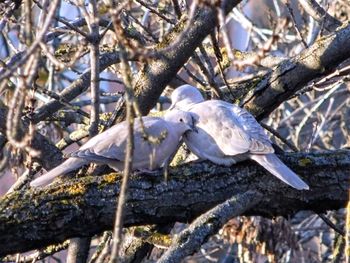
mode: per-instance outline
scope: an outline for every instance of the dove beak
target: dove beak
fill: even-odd
[[[175,108],[175,104],[171,104],[169,108],[168,109],[169,111],[174,109]]]
[[[197,133],[198,133],[198,129],[194,126],[191,126],[191,131]]]
[[[191,131],[198,133],[198,129],[195,124],[195,120],[193,116],[191,116],[192,120],[192,124],[190,125]]]

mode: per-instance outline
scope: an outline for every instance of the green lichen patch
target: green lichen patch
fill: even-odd
[[[78,183],[70,185],[65,188],[66,190],[66,192],[70,193],[72,195],[81,195],[85,193],[86,191],[86,186],[84,184],[80,183]]]
[[[149,243],[153,244],[157,246],[164,247],[169,247],[171,245],[172,241],[171,237],[172,236],[159,233],[154,233],[145,240]]]
[[[104,182],[111,184],[109,183],[114,183],[121,178],[121,175],[117,173],[109,173],[111,174],[104,175],[103,178]]]
[[[298,161],[299,166],[305,167],[310,165],[312,164],[312,160],[308,158],[303,158]]]
[[[176,25],[175,25],[173,29],[166,35],[164,37],[160,43],[156,45],[156,49],[162,49],[168,47],[174,40],[184,29],[188,20],[187,17],[185,17]]]

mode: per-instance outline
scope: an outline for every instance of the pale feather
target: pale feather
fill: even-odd
[[[61,164],[48,172],[42,176],[39,177],[31,182],[30,185],[32,187],[37,187],[46,185],[50,183],[57,177],[61,175],[63,175],[75,170],[88,163],[87,161],[82,159],[76,158],[69,158]]]
[[[275,154],[270,140],[261,126],[249,112],[244,109],[232,104],[223,101],[217,100],[204,101],[197,89],[188,85],[184,85],[175,90],[172,96],[172,105],[181,107],[180,109],[189,111],[195,116],[198,133],[190,132],[185,136],[185,141],[191,151],[201,159],[208,159],[215,163],[222,165],[231,165],[246,158],[250,158],[255,160],[270,172],[281,180],[297,189],[309,189],[308,185],[303,181],[292,171],[285,165],[278,158]]]
[[[134,147],[133,162],[132,166],[133,170],[140,169],[151,170],[162,167],[168,159],[177,149],[180,138],[190,127],[188,123],[177,123],[176,120],[177,115],[175,113],[175,122],[169,121],[156,117],[142,117],[145,130],[143,133],[139,119],[135,119],[134,132]],[[60,165],[47,173],[31,182],[31,186],[41,186],[50,183],[55,177],[65,174],[91,162],[108,165],[113,169],[121,171],[124,167],[124,163],[126,152],[126,144],[128,135],[126,122],[122,122],[112,127],[106,131],[93,137],[87,142],[77,151],[72,153],[70,158]],[[144,134],[158,138],[162,138],[158,144],[151,143],[144,138]],[[192,122],[192,119],[188,113],[178,111],[179,116],[186,118]]]
[[[274,154],[269,154],[259,155],[255,154],[250,156],[251,160],[252,159],[261,165],[272,174],[287,184],[299,190],[308,190],[309,186],[296,174],[289,168]]]

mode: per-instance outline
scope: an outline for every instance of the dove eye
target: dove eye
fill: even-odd
[[[184,119],[180,118],[180,122],[183,122],[183,120]]]

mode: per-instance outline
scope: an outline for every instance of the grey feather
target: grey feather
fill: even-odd
[[[299,190],[309,190],[309,186],[302,180],[301,180],[297,174],[296,174],[289,168],[274,154],[256,155],[257,154],[253,155],[250,155],[251,160],[252,159],[261,165],[272,174],[287,184]]]
[[[183,134],[188,131],[193,127],[193,121],[190,114],[183,111],[176,110],[166,116],[166,119],[155,117],[142,117],[142,121],[145,129],[143,132],[141,123],[139,119],[135,119],[134,128],[134,150],[132,166],[133,170],[141,169],[142,170],[153,170],[162,167],[172,154],[177,150],[179,142]],[[87,142],[77,151],[72,153],[70,158],[60,165],[47,173],[31,182],[30,186],[40,186],[48,184],[56,177],[74,170],[82,166],[91,162],[109,165],[112,169],[120,171],[124,168],[126,145],[128,134],[126,127],[127,123],[124,121],[112,127],[108,130],[92,138]],[[157,143],[153,143],[145,139],[145,135],[160,139]]]
[[[229,166],[241,160],[250,158],[255,160],[270,172],[284,182],[297,189],[309,189],[308,185],[304,182],[293,172],[285,165],[281,162],[275,154],[270,140],[261,126],[249,112],[235,105],[223,101],[217,100],[204,101],[197,89],[189,85],[185,85],[176,89],[171,96],[172,100],[172,105],[170,108],[185,110],[192,114],[195,118],[195,122],[198,132],[188,132],[183,139],[191,151],[201,159],[207,159],[217,164]]]
[[[44,175],[39,177],[31,182],[30,185],[32,187],[37,187],[46,185],[50,183],[57,177],[61,175],[63,175],[75,170],[88,163],[87,161],[83,159],[73,158],[69,158],[61,164],[48,172]]]

